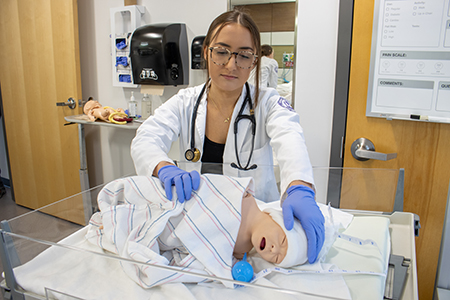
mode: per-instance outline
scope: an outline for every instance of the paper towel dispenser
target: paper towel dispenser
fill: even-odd
[[[138,84],[161,85],[187,85],[189,82],[189,58],[186,28],[185,24],[152,24],[139,27],[133,32],[131,40],[130,58],[133,76],[133,83]]]

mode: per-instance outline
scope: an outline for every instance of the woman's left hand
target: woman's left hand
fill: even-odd
[[[294,225],[294,216],[299,220],[305,232],[308,243],[308,260],[311,264],[315,262],[324,242],[325,231],[324,228],[324,218],[314,198],[315,194],[311,188],[303,185],[294,185],[289,187],[287,191],[288,196],[284,201],[282,207],[283,212],[284,224],[287,230],[291,230]]]

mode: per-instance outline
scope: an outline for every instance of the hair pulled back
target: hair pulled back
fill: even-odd
[[[210,57],[208,48],[209,48],[211,43],[217,36],[224,27],[231,24],[238,24],[248,29],[250,32],[255,49],[255,53],[258,57],[256,61],[256,74],[255,79],[256,88],[254,96],[254,107],[256,107],[258,101],[259,93],[260,62],[261,52],[260,32],[258,27],[248,13],[239,8],[234,8],[233,10],[225,12],[214,19],[209,28],[203,44],[203,53],[207,53],[205,60],[206,65],[209,66],[209,61]],[[209,69],[208,71],[208,79],[209,77]]]

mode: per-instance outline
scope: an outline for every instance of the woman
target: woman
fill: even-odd
[[[199,174],[195,171],[188,172],[175,166],[167,154],[173,141],[179,138],[180,153],[186,153],[185,157],[195,161],[199,157],[203,163],[213,162],[223,164],[223,174],[236,177],[253,177],[255,181],[256,198],[266,201],[271,201],[279,199],[276,183],[273,172],[273,148],[281,169],[282,206],[285,226],[290,231],[294,226],[294,217],[300,220],[308,239],[308,259],[311,264],[315,261],[324,241],[324,219],[314,199],[312,168],[309,159],[298,114],[273,89],[259,89],[260,50],[260,36],[258,28],[250,16],[238,9],[222,14],[213,21],[204,40],[203,52],[206,61],[209,78],[206,84],[182,90],[156,110],[154,115],[145,121],[138,130],[131,147],[131,152],[138,175],[157,176],[164,182],[166,194],[170,200],[172,196],[171,185],[175,185],[179,201],[190,200],[192,189],[196,190],[199,185]],[[256,86],[246,84],[252,68],[256,68]]]
[[[274,53],[273,49],[270,45],[264,44],[266,45],[262,45],[261,52],[261,60],[260,83],[260,87],[266,87],[277,88],[278,82],[278,64],[274,57]],[[250,76],[249,82],[255,82],[256,69],[255,68]]]

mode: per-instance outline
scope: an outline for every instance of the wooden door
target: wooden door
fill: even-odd
[[[0,80],[3,103],[6,137],[8,146],[11,182],[16,203],[29,208],[35,209],[80,192],[80,182],[79,175],[80,163],[78,141],[78,131],[75,125],[65,126],[64,116],[83,113],[77,106],[75,110],[68,107],[55,106],[57,102],[66,102],[69,98],[82,99],[79,60],[77,0],[1,0],[0,5],[0,39],[3,43],[0,52],[0,59],[2,63],[0,70]],[[84,223],[84,217],[81,197],[77,197],[72,204],[55,206],[53,210],[48,211],[78,223]]]
[[[367,98],[374,5],[373,0],[355,0],[349,92],[347,119],[347,126],[345,140],[344,167],[405,169],[404,196],[404,211],[419,214],[421,226],[420,234],[416,241],[416,247],[419,295],[419,299],[432,299],[441,239],[450,174],[450,124],[429,123],[394,120],[390,121],[383,119],[365,116]],[[350,149],[353,141],[362,137],[367,138],[373,142],[377,152],[390,153],[398,153],[397,158],[387,161],[370,160],[366,161],[359,161],[353,158]]]

